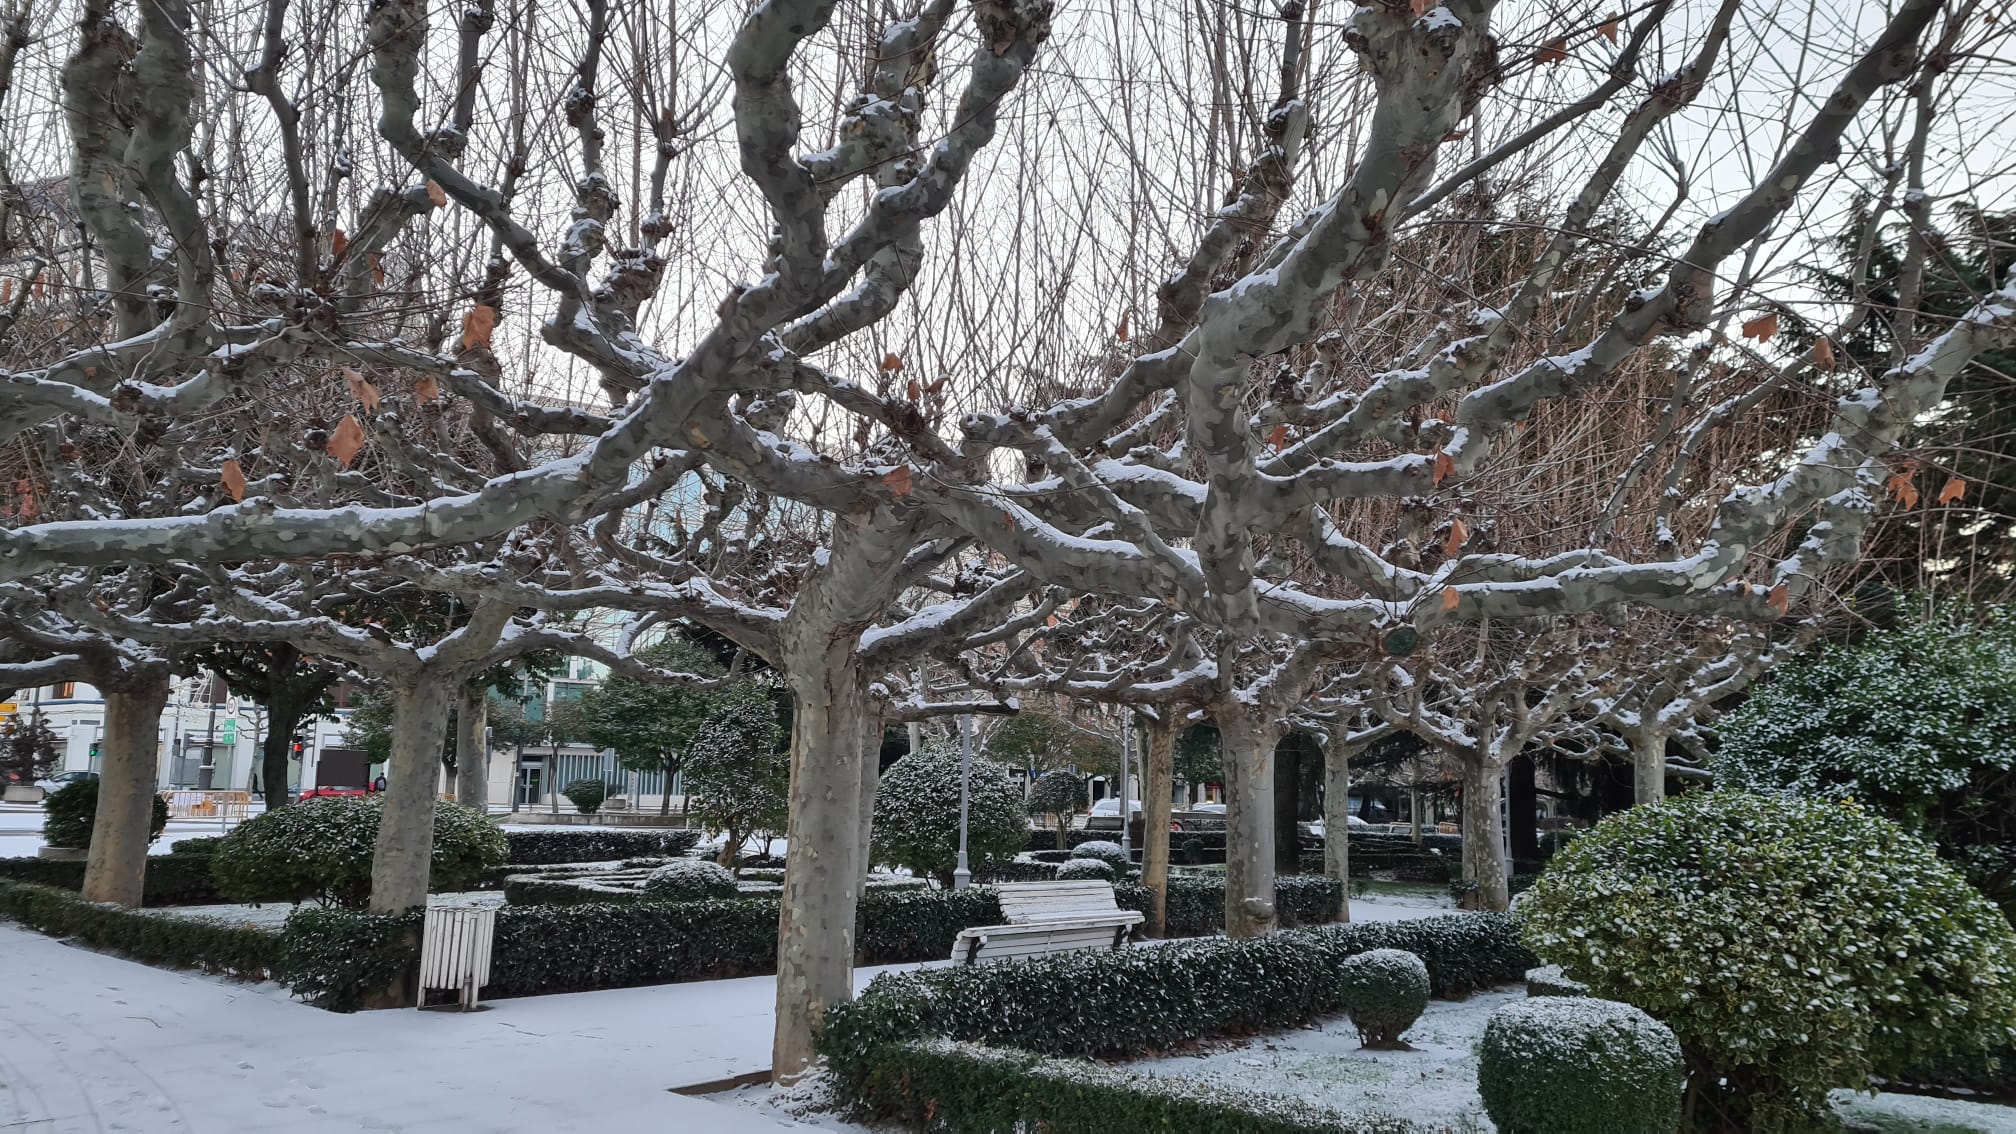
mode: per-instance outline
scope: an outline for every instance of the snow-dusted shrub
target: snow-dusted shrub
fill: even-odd
[[[102,903],[83,902],[73,887],[62,889],[51,885],[0,879],[0,918],[13,919],[51,936],[68,939],[148,965],[199,970],[256,980],[265,978],[273,969],[281,950],[281,935],[267,929],[209,919],[166,917]],[[177,856],[153,856],[148,873],[151,882],[155,863]],[[83,863],[65,861],[51,865],[81,867]]]
[[[1097,840],[1080,844],[1071,851],[1072,859],[1089,859],[1103,862],[1110,866],[1116,873],[1123,875],[1129,870],[1132,864],[1130,854],[1116,842]]]
[[[76,780],[50,794],[43,802],[45,812],[44,837],[49,846],[80,849],[89,847],[98,802],[99,782],[96,778]],[[160,837],[168,819],[167,804],[158,795],[154,798],[149,835],[150,843]]]
[[[600,862],[643,856],[678,856],[689,852],[699,841],[700,831],[689,829],[611,831],[558,828],[549,830],[507,831],[508,860],[513,866]]]
[[[580,813],[591,814],[597,812],[609,794],[609,785],[599,778],[584,778],[571,781],[561,791],[577,808]]]
[[[1543,997],[1503,1005],[1490,1015],[1479,1049],[1478,1089],[1488,1113],[1502,1134],[1670,1134],[1679,1126],[1685,1071],[1680,1047],[1671,1029],[1629,1004],[1585,997]]]
[[[1777,671],[1717,726],[1720,743],[1712,766],[1719,785],[1740,790],[1791,793],[1824,800],[1852,799],[1926,837],[1990,898],[2016,914],[2016,812],[2016,743],[2016,608],[1991,608],[1978,617],[1959,606],[1944,606],[1913,623],[1872,633],[1852,644],[1829,647]]]
[[[1584,997],[1590,995],[1588,986],[1567,976],[1559,965],[1544,965],[1528,970],[1524,977],[1528,997],[1551,996]]]
[[[1116,878],[1116,872],[1113,866],[1107,862],[1089,857],[1078,857],[1057,866],[1053,878],[1059,881],[1082,880],[1098,880],[1113,882]]]
[[[669,862],[651,872],[642,883],[645,891],[655,897],[689,901],[738,897],[740,892],[733,873],[714,862],[681,859]]]
[[[1069,831],[1071,818],[1088,805],[1088,795],[1084,781],[1077,773],[1060,769],[1044,773],[1032,783],[1026,805],[1027,810],[1033,815],[1049,817],[1054,823],[1057,831]]]
[[[1337,971],[1337,995],[1360,1034],[1362,1042],[1369,1047],[1401,1047],[1401,1037],[1426,1007],[1430,993],[1430,978],[1424,962],[1415,954],[1398,949],[1378,948],[1346,958]]]
[[[2016,1023],[2016,935],[2001,913],[1915,835],[1854,805],[1716,791],[1691,794],[1612,815],[1559,853],[1521,904],[1522,933],[1533,951],[1587,983],[1592,995],[1632,1003],[1673,1028],[1696,1068],[1689,1111],[1766,1130],[1799,1129],[1822,1120],[1830,1087],[1862,1087],[1870,1074],[1955,1045],[1986,1047],[2008,1043]]]
[[[882,776],[875,799],[871,842],[872,858],[878,864],[906,867],[918,874],[933,876],[949,887],[957,858],[961,772],[959,750],[941,744],[928,746],[896,762]],[[968,838],[969,862],[974,869],[1015,858],[1028,840],[1029,826],[1020,788],[1010,779],[1006,766],[975,755],[970,766]]]
[[[315,798],[250,818],[219,842],[209,860],[219,893],[230,900],[249,902],[313,902],[361,909],[369,900],[373,854],[383,807],[381,796]],[[466,807],[442,801],[435,807],[430,889],[450,892],[472,887],[488,872],[505,864],[507,846],[503,832],[484,815]]]

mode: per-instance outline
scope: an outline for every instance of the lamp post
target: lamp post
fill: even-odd
[[[1131,848],[1130,831],[1131,821],[1129,784],[1129,752],[1131,745],[1131,714],[1122,709],[1122,731],[1120,761],[1118,812],[1120,816],[1120,846],[1131,862]]]
[[[953,875],[953,888],[958,891],[967,888],[971,878],[968,855],[968,833],[970,766],[972,751],[971,714],[963,714],[960,719],[961,739],[959,837],[956,865]]]

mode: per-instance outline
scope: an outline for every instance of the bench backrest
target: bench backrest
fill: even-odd
[[[1094,879],[1047,882],[998,884],[995,888],[1006,921],[1011,924],[1064,919],[1114,912],[1118,909],[1111,883]]]

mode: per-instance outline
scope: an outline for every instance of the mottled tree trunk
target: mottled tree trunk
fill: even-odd
[[[456,766],[455,789],[456,802],[488,814],[489,751],[485,739],[487,723],[488,690],[474,685],[464,685],[460,691],[457,708]]]
[[[135,907],[141,905],[157,780],[157,755],[160,720],[169,692],[169,675],[165,666],[149,666],[104,686],[106,715],[97,804],[82,889],[83,900]]]
[[[1173,766],[1176,731],[1174,722],[1157,720],[1148,726],[1143,770],[1144,822],[1143,836],[1142,883],[1151,893],[1151,907],[1148,913],[1145,931],[1151,937],[1163,937],[1166,933],[1167,890],[1170,860],[1170,832],[1174,771]]]
[[[307,706],[290,697],[275,697],[268,706],[267,732],[262,739],[261,766],[263,797],[268,812],[286,806],[291,801],[288,786],[292,739],[307,713]]]
[[[1665,797],[1665,777],[1667,737],[1663,732],[1648,729],[1633,732],[1628,737],[1631,747],[1633,770],[1633,799],[1636,804],[1657,803]]]
[[[1501,782],[1499,769],[1486,761],[1465,754],[1461,757],[1462,777],[1462,861],[1464,879],[1477,883],[1480,908],[1502,911],[1509,907],[1509,895],[1502,850],[1504,834],[1500,808]]]
[[[1327,876],[1338,880],[1344,889],[1337,921],[1349,921],[1349,810],[1348,805],[1350,752],[1342,741],[1334,737],[1325,747],[1324,772],[1324,871]]]
[[[662,785],[660,815],[669,817],[670,809],[670,799],[673,792],[673,787],[680,763],[680,758],[666,759],[663,764],[663,773],[664,777]]]
[[[873,864],[871,850],[875,798],[879,787],[880,755],[885,728],[883,708],[879,702],[871,702],[864,706],[862,718],[860,784],[858,800],[858,851],[864,877]]]
[[[1279,922],[1275,902],[1275,849],[1274,734],[1242,709],[1217,713],[1224,762],[1227,816],[1226,933],[1234,938],[1255,937],[1272,932]]]
[[[444,679],[443,675],[429,674],[395,687],[392,743],[383,808],[373,859],[370,911],[377,913],[397,913],[425,905],[428,890],[435,805],[450,703],[459,682]]]
[[[785,667],[794,696],[787,868],[781,897],[772,1068],[776,1080],[791,1082],[812,1064],[814,1039],[827,1006],[852,999],[855,909],[867,869],[862,859],[862,691],[852,638],[811,656],[787,656]]]

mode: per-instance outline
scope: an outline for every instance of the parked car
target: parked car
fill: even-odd
[[[317,786],[305,789],[299,792],[297,799],[326,798],[353,796],[362,796],[373,793],[370,787]]]
[[[1095,801],[1089,811],[1085,826],[1085,830],[1120,831],[1119,802],[1116,796]],[[1138,828],[1143,812],[1140,800],[1130,800],[1129,821]]]
[[[52,793],[75,782],[86,780],[95,780],[99,778],[99,773],[88,771],[66,771],[53,774],[46,778],[36,781],[36,785],[42,788],[45,793]]]

